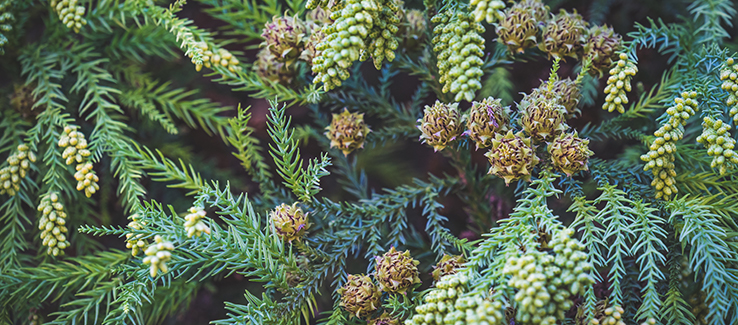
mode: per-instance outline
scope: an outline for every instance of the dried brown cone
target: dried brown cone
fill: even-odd
[[[417,268],[419,262],[411,257],[409,251],[399,252],[393,247],[383,255],[375,257],[376,261],[374,275],[378,282],[381,290],[391,293],[398,293],[405,294],[407,290],[413,285],[421,282],[419,278],[419,272]]]
[[[534,141],[551,141],[568,127],[565,123],[565,116],[566,110],[563,105],[559,104],[559,95],[544,89],[540,89],[525,96],[519,105],[521,113],[520,123],[523,127],[525,132],[531,136]]]
[[[417,126],[421,133],[420,140],[424,143],[431,145],[435,151],[442,150],[451,142],[457,139],[463,133],[463,126],[458,108],[458,103],[448,104],[444,104],[437,100],[433,106],[425,106],[424,115],[422,119],[416,121],[420,124]]]
[[[326,127],[327,132],[324,133],[331,143],[331,148],[335,147],[342,151],[346,155],[359,148],[363,148],[364,141],[370,130],[363,119],[364,113],[351,113],[345,108],[341,114],[333,114],[333,118],[330,126]]]
[[[495,175],[504,179],[506,184],[509,185],[511,181],[518,179],[529,180],[534,166],[539,163],[539,159],[535,154],[535,149],[531,143],[531,139],[526,137],[520,132],[514,135],[511,129],[504,135],[498,134],[493,141],[492,149],[485,155],[489,160],[491,166],[488,173]]]
[[[349,275],[346,283],[338,290],[338,294],[341,295],[339,305],[353,315],[360,318],[364,318],[376,311],[381,305],[381,292],[373,282],[370,277],[362,274],[363,275]]]
[[[523,53],[525,49],[533,47],[537,44],[540,30],[539,25],[543,23],[549,14],[548,8],[539,0],[526,0],[517,3],[505,11],[505,17],[496,24],[496,32],[498,36],[498,42],[505,44],[512,53]]]
[[[555,81],[549,93],[558,95],[558,103],[565,107],[567,117],[571,117],[575,116],[581,112],[577,106],[581,96],[581,92],[577,84],[569,78],[565,79]],[[548,80],[540,86],[541,87],[533,91],[544,91],[548,92]]]
[[[587,28],[587,24],[579,14],[575,10],[572,14],[561,9],[560,13],[547,23],[543,29],[542,40],[539,44],[540,50],[548,53],[549,57],[562,58],[566,56],[575,58],[579,58],[582,51],[582,46]]]
[[[583,49],[585,56],[591,60],[590,74],[602,76],[612,65],[612,63],[618,60],[618,54],[623,48],[622,37],[618,34],[610,27],[604,25],[602,26],[593,26],[589,31],[586,42]]]
[[[508,113],[508,107],[503,107],[500,99],[495,99],[491,97],[485,99],[480,102],[473,102],[469,114],[466,119],[466,124],[467,130],[464,134],[470,137],[476,144],[476,149],[487,148],[492,145],[492,141],[497,133],[506,132],[510,121]]]
[[[454,256],[444,255],[440,261],[434,266],[434,270],[432,273],[434,280],[437,281],[442,277],[446,275],[453,274],[457,273],[458,269],[462,268],[464,263],[466,262],[463,256]]]
[[[589,140],[579,138],[577,132],[573,133],[565,133],[556,138],[548,147],[553,165],[556,169],[570,176],[582,170],[588,170],[588,158],[595,153],[588,148]]]

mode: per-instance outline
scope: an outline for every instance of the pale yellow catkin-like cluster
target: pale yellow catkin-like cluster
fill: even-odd
[[[677,149],[676,145],[676,141],[681,140],[684,134],[684,127],[687,119],[695,114],[698,109],[697,93],[693,91],[691,92],[682,92],[680,96],[674,99],[675,105],[666,110],[670,117],[667,122],[654,132],[656,138],[649,148],[649,152],[640,157],[642,161],[646,162],[645,171],[651,169],[654,177],[651,185],[655,187],[656,193],[655,197],[667,200],[678,192],[675,181],[676,174],[674,162]]]
[[[78,0],[65,0],[59,1],[55,0],[51,0],[50,5],[58,15],[63,24],[68,28],[74,29],[75,33],[79,33],[82,26],[87,24],[86,19],[82,17],[85,15],[85,7],[78,4]]]
[[[145,252],[146,257],[142,260],[144,264],[150,264],[150,276],[155,277],[160,269],[162,273],[168,272],[167,264],[165,263],[171,259],[171,251],[174,250],[174,245],[170,242],[163,239],[160,235],[155,235],[155,242],[148,246]]]
[[[703,120],[703,133],[696,138],[697,142],[703,144],[707,149],[707,154],[714,157],[711,163],[711,168],[719,168],[720,175],[724,175],[729,167],[731,168],[738,163],[738,157],[734,151],[736,140],[732,138],[730,132],[731,126],[721,120],[706,116]],[[727,161],[731,164],[726,164]]]
[[[1,169],[0,170],[0,194],[7,194],[11,196],[15,195],[20,189],[21,180],[27,175],[32,163],[36,161],[36,157],[26,144],[22,144],[17,147],[17,151],[10,155],[6,160],[9,165]]]
[[[619,305],[614,305],[616,306],[609,307],[604,310],[604,316],[600,319],[593,319],[590,321],[590,325],[624,325],[626,324],[623,320],[624,309]]]
[[[637,73],[638,69],[635,63],[629,60],[627,54],[621,53],[618,60],[613,68],[609,69],[610,76],[607,81],[607,85],[604,91],[606,95],[605,102],[602,109],[612,112],[616,110],[621,114],[625,112],[624,104],[628,104],[627,92],[632,91],[631,78]]]
[[[64,211],[64,207],[59,200],[59,196],[56,192],[52,192],[42,198],[38,208],[42,215],[39,221],[39,230],[42,231],[40,236],[43,246],[47,246],[47,254],[54,256],[63,255],[64,251],[70,244],[66,237],[68,230],[65,225],[67,215]]]
[[[142,238],[142,234],[137,234],[128,233],[126,236],[126,247],[131,250],[132,256],[136,256],[139,252],[143,251],[148,244],[146,240]],[[137,213],[131,216],[132,221],[128,224],[128,228],[135,230],[140,230],[144,228],[145,223],[138,221],[139,217]]]
[[[205,224],[203,220],[205,217],[206,213],[202,207],[191,207],[189,210],[189,214],[185,215],[185,220],[184,227],[188,237],[192,237],[193,235],[198,237],[202,236],[203,233],[210,234],[211,231],[209,227]]]
[[[729,114],[734,123],[738,123],[738,82],[736,81],[738,78],[738,66],[733,58],[728,58],[720,72],[720,79],[724,82],[720,85],[722,89],[728,91],[730,95],[726,101],[726,105],[730,106]]]
[[[214,66],[219,65],[224,67],[233,72],[239,71],[241,68],[239,60],[228,51],[222,48],[217,49],[205,42],[200,42],[195,46],[202,51],[202,63],[195,62],[194,56],[194,52],[190,51],[188,57],[192,58],[192,63],[195,64],[196,71],[201,71],[202,67],[211,68]]]
[[[77,130],[77,126],[66,126],[63,133],[58,142],[58,147],[65,148],[62,154],[62,158],[65,159],[66,164],[70,165],[76,162],[76,172],[74,176],[78,183],[76,187],[77,191],[83,191],[87,197],[90,197],[99,190],[98,182],[99,178],[93,168],[93,164],[88,160],[91,153],[87,148],[87,142],[83,133]]]

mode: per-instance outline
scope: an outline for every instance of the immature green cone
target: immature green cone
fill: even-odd
[[[500,99],[496,99],[489,97],[479,102],[473,101],[469,114],[466,119],[466,126],[467,130],[464,134],[469,136],[476,144],[476,149],[487,148],[492,145],[492,141],[497,133],[501,133],[507,131],[510,121],[508,113],[508,107],[503,107]]]
[[[385,58],[387,62],[392,62],[395,57],[394,51],[399,47],[399,41],[396,36],[399,30],[402,11],[401,4],[394,0],[377,0],[379,6],[379,10],[373,13],[374,27],[369,31],[368,40],[369,40],[367,49],[363,51],[360,56],[360,60],[363,61],[371,57],[376,69],[380,70]]]
[[[205,217],[206,213],[202,207],[198,206],[196,207],[192,207],[188,210],[189,214],[185,215],[185,220],[184,227],[188,237],[190,239],[193,235],[198,237],[202,236],[203,233],[210,234],[210,228],[205,224],[203,220]]]
[[[295,76],[295,71],[288,67],[286,63],[278,62],[272,52],[265,48],[258,52],[256,61],[253,65],[253,69],[260,78],[281,84],[286,86],[291,84]]]
[[[171,258],[171,253],[174,249],[174,245],[170,242],[163,239],[160,235],[156,235],[153,243],[146,248],[145,252],[145,256],[143,260],[143,264],[150,264],[150,273],[151,277],[155,277],[159,270],[163,273],[169,272],[166,264]]]
[[[373,282],[369,276],[363,275],[348,275],[347,282],[337,291],[341,297],[339,305],[353,315],[360,318],[364,318],[376,311],[381,305],[381,292]]]
[[[66,126],[58,142],[58,146],[65,149],[62,154],[62,158],[65,159],[66,164],[70,165],[75,162],[79,164],[85,162],[91,154],[89,150],[87,150],[87,142],[84,135],[81,131],[77,131],[77,126]]]
[[[623,49],[622,38],[619,34],[615,33],[613,29],[605,25],[599,26],[594,26],[589,30],[586,42],[583,49],[585,57],[589,58],[591,62],[589,73],[592,75],[601,75],[611,67],[613,62],[617,61],[619,52]]]
[[[8,165],[0,170],[0,194],[7,194],[10,196],[14,196],[20,189],[20,185],[23,178],[25,178],[31,167],[31,163],[36,161],[35,153],[25,144],[18,145],[17,150],[6,159]]]
[[[738,163],[738,156],[734,150],[736,142],[732,137],[729,131],[731,126],[719,119],[714,119],[707,115],[703,120],[703,133],[696,138],[697,142],[702,144],[708,149],[707,154],[714,157],[711,163],[711,168],[719,168],[720,175],[724,175],[728,169],[733,169]]]
[[[399,33],[403,40],[404,47],[409,50],[417,50],[422,46],[426,37],[426,33],[428,29],[428,25],[423,11],[415,9],[410,9],[405,11],[405,21],[401,28]]]
[[[303,50],[308,37],[308,30],[306,24],[296,17],[280,17],[274,16],[272,21],[266,23],[261,36],[265,39],[262,45],[273,54],[278,62],[282,62],[289,65],[295,61],[299,57]]]
[[[85,7],[79,4],[79,0],[64,0],[60,1],[56,0],[51,0],[50,5],[57,14],[59,18],[66,27],[73,29],[78,34],[82,26],[87,24],[86,19],[82,17],[85,15]]]
[[[534,141],[552,141],[554,138],[567,129],[565,122],[565,116],[566,110],[564,106],[560,104],[560,95],[551,93],[546,90],[538,89],[538,92],[532,92],[524,97],[518,106],[521,111],[520,123],[523,127],[525,132],[531,136]],[[553,95],[555,100],[551,99]]]
[[[14,22],[15,18],[11,11],[11,0],[0,0],[0,55],[4,54],[4,49],[3,47],[8,41],[7,37],[2,32],[10,32],[13,28],[12,23]]]
[[[604,91],[607,95],[602,109],[612,112],[616,110],[622,114],[625,110],[624,105],[628,103],[628,99],[626,93],[632,91],[631,80],[638,70],[637,66],[629,60],[628,56],[624,53],[620,53],[619,58],[614,67],[609,70],[610,76],[607,81],[607,85]]]
[[[539,29],[539,25],[544,23],[549,13],[548,8],[539,0],[526,0],[517,3],[505,11],[504,18],[500,20],[496,25],[496,32],[498,36],[497,41],[507,46],[511,53],[523,53],[525,49],[530,48],[536,45],[538,41]]]
[[[576,132],[572,133],[564,133],[557,137],[553,142],[549,144],[548,149],[554,167],[568,176],[570,176],[582,170],[588,170],[588,158],[594,154],[588,147],[589,139],[581,139]]]
[[[417,268],[419,262],[411,257],[409,251],[399,252],[393,247],[383,255],[375,257],[376,261],[375,268],[375,277],[379,284],[380,290],[390,293],[398,293],[405,294],[408,289],[413,285],[421,282],[418,276],[419,272]]]
[[[558,97],[558,103],[565,107],[567,117],[573,117],[581,112],[577,106],[579,102],[579,98],[581,97],[581,91],[575,82],[569,78],[555,81],[549,93],[548,88],[548,81],[543,82],[539,88],[534,89],[534,91],[544,92],[548,93],[547,97],[552,98]]]
[[[295,202],[292,206],[283,203],[270,212],[270,217],[272,228],[279,237],[286,241],[291,242],[294,240],[300,240],[301,238],[309,227],[308,219],[308,214],[303,212],[297,205],[299,203]]]
[[[385,312],[382,315],[376,318],[370,319],[367,323],[370,325],[400,325],[400,321],[396,318],[391,316],[389,313]]]
[[[511,129],[504,135],[498,133],[492,144],[492,149],[484,155],[489,159],[491,167],[487,173],[495,175],[504,179],[506,184],[509,185],[511,181],[518,179],[529,180],[534,166],[539,163],[539,159],[535,154],[535,150],[531,143],[531,139],[526,137],[520,132],[514,135]]]
[[[502,11],[505,7],[505,2],[498,0],[470,0],[470,6],[474,6],[474,12],[473,12],[476,22],[480,22],[485,19],[490,24],[496,21],[504,19],[505,15]]]
[[[43,246],[47,246],[47,254],[54,256],[63,255],[65,250],[70,244],[66,236],[68,230],[65,225],[67,215],[64,211],[64,207],[59,200],[59,195],[55,192],[50,192],[41,197],[41,200],[37,210],[42,213],[39,223],[38,229],[42,231],[40,235]]]
[[[582,50],[582,44],[585,40],[584,36],[586,31],[587,24],[579,14],[566,12],[563,8],[559,13],[545,25],[542,35],[542,40],[538,45],[540,50],[555,58],[563,58],[567,56],[578,59]]]
[[[416,121],[420,124],[416,127],[421,131],[420,141],[432,146],[435,151],[442,150],[450,143],[458,138],[463,133],[463,127],[460,114],[457,108],[459,103],[448,104],[444,104],[437,100],[432,107],[426,105],[423,118]]]
[[[437,65],[440,77],[439,81],[443,86],[442,91],[456,94],[454,100],[458,102],[462,100],[473,101],[476,90],[481,89],[481,79],[483,72],[481,68],[483,61],[485,40],[480,34],[485,32],[484,27],[479,23],[474,22],[471,14],[460,11],[453,14],[442,13],[433,17],[432,22],[438,24],[433,31],[435,35],[432,41],[434,45],[433,49],[437,56]]]
[[[370,130],[364,121],[363,117],[364,113],[351,113],[345,108],[341,114],[333,114],[333,118],[330,126],[326,127],[327,132],[324,133],[331,143],[331,148],[335,147],[342,151],[346,155],[359,148],[363,148],[364,141]]]
[[[132,256],[135,256],[140,252],[144,250],[149,244],[145,239],[142,239],[142,235],[140,234],[135,235],[131,233],[126,233],[126,247],[131,250]],[[139,214],[135,214],[130,217],[131,221],[127,226],[132,230],[142,230],[146,223],[139,222]]]
[[[433,267],[434,269],[432,273],[434,280],[437,281],[442,277],[446,275],[453,274],[457,273],[458,269],[462,268],[464,263],[466,262],[463,256],[452,256],[444,254],[441,260]]]

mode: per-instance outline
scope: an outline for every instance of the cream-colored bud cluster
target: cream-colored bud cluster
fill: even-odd
[[[602,109],[612,112],[616,110],[621,113],[625,112],[624,105],[628,103],[628,100],[626,92],[630,92],[632,90],[631,81],[632,77],[637,73],[638,69],[635,63],[630,61],[626,53],[621,53],[618,60],[613,68],[611,68],[609,72],[610,76],[607,81],[607,85],[604,91],[607,95]]]
[[[82,26],[87,24],[86,19],[82,17],[85,15],[85,7],[78,4],[78,0],[64,0],[60,1],[56,0],[51,0],[50,5],[58,15],[63,24],[72,29],[78,34]]]
[[[437,25],[433,31],[435,36],[432,40],[433,50],[437,55],[437,65],[440,77],[439,81],[443,86],[442,91],[445,93],[450,92],[455,94],[455,101],[467,100],[471,102],[474,98],[476,90],[481,89],[481,78],[484,72],[481,68],[483,61],[485,40],[480,34],[485,33],[485,28],[479,23],[475,21],[471,13],[460,11],[452,14],[441,13],[433,17],[431,21]]]
[[[594,283],[589,273],[592,269],[592,265],[587,262],[587,255],[584,251],[584,246],[577,240],[570,237],[575,232],[571,229],[564,229],[554,235],[548,245],[553,248],[554,255],[539,251],[529,251],[522,256],[509,258],[503,269],[503,273],[511,276],[508,285],[519,290],[514,298],[517,304],[516,324],[554,325],[565,319],[565,314],[573,305],[573,296],[584,293],[585,287]]]
[[[623,320],[624,309],[619,305],[615,305],[607,308],[604,311],[604,316],[600,319],[593,318],[590,322],[591,325],[624,325],[626,324]],[[643,324],[652,324],[647,321]]]
[[[505,8],[505,2],[498,0],[470,0],[470,6],[474,7],[473,15],[476,22],[480,22],[485,19],[490,24],[505,18],[505,16],[502,10]]]
[[[165,263],[171,259],[171,251],[174,250],[174,245],[170,242],[163,239],[160,235],[156,235],[153,243],[146,248],[145,253],[146,257],[142,260],[144,264],[150,264],[150,276],[155,277],[160,269],[162,273],[166,273],[169,270]]]
[[[13,27],[11,24],[15,19],[14,15],[10,12],[11,6],[11,0],[0,0],[0,55],[4,54],[4,50],[3,47],[8,41],[7,37],[2,33],[11,31]]]
[[[738,66],[733,58],[728,58],[720,72],[720,78],[723,82],[721,86],[722,89],[728,91],[730,95],[726,101],[726,104],[731,107],[729,111],[730,117],[733,119],[734,123],[738,123],[738,82],[735,80],[738,79]]]
[[[674,194],[678,192],[675,182],[676,173],[674,164],[675,154],[677,150],[676,141],[681,140],[683,137],[685,124],[687,119],[695,114],[698,109],[699,102],[695,100],[697,93],[693,91],[691,92],[682,92],[680,96],[674,99],[675,105],[665,111],[670,115],[670,119],[654,132],[656,138],[649,148],[649,152],[641,156],[641,160],[647,163],[644,169],[645,171],[652,169],[654,179],[651,184],[656,190],[656,198],[663,198],[667,200]]]
[[[77,130],[77,126],[66,126],[62,135],[57,143],[59,147],[65,148],[62,154],[62,158],[66,160],[66,164],[69,165],[76,162],[76,173],[73,175],[78,182],[76,188],[79,191],[83,191],[87,197],[90,197],[100,189],[97,183],[99,179],[94,170],[92,163],[88,160],[91,153],[87,148],[87,142],[83,133]]]
[[[697,142],[703,144],[707,149],[707,154],[714,157],[711,163],[711,168],[719,168],[720,175],[724,175],[728,167],[733,168],[738,162],[738,157],[734,150],[736,141],[731,136],[729,131],[732,127],[721,120],[706,116],[703,120],[703,133],[696,138]],[[731,163],[728,165],[724,164],[727,162]]]
[[[25,143],[17,146],[17,151],[11,154],[5,161],[10,165],[0,169],[0,194],[4,194],[6,193],[11,196],[15,195],[20,189],[20,181],[27,175],[32,163],[36,161],[36,156]]]
[[[206,213],[202,207],[191,207],[189,210],[189,214],[185,215],[185,220],[184,226],[187,233],[187,236],[191,238],[194,235],[200,237],[203,233],[210,234],[210,228],[205,224],[203,220],[205,217]]]
[[[39,223],[39,230],[42,231],[40,236],[43,246],[47,246],[47,254],[55,256],[63,255],[64,251],[70,244],[66,237],[68,230],[65,225],[67,216],[62,205],[59,201],[59,195],[55,192],[51,192],[42,197],[39,205],[37,209],[42,213]]]
[[[144,247],[148,245],[148,242],[142,238],[142,234],[137,234],[127,233],[126,236],[126,247],[131,250],[132,256],[136,256],[139,252],[144,250]],[[135,230],[141,230],[145,226],[145,222],[139,222],[139,217],[137,213],[131,216],[132,221],[128,224],[128,228]]]
[[[198,64],[195,60],[193,51],[189,51],[188,56],[192,59],[192,63],[195,64],[196,71],[201,71],[202,67],[211,68],[218,65],[222,66],[233,72],[239,71],[241,69],[240,62],[237,58],[228,51],[222,48],[217,49],[213,46],[205,42],[198,42],[196,45],[198,49],[202,51],[202,63]]]

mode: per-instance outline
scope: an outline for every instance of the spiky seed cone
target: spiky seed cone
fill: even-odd
[[[452,256],[444,254],[441,260],[434,266],[434,270],[432,273],[434,280],[437,281],[442,277],[446,275],[453,274],[457,273],[457,270],[461,268],[466,261],[463,256]]]
[[[295,202],[292,206],[283,203],[270,212],[270,217],[272,228],[279,237],[286,241],[291,242],[294,240],[300,240],[301,238],[309,227],[308,218],[308,214],[303,212],[297,205],[299,203]]]
[[[400,325],[400,321],[396,318],[391,316],[389,313],[385,312],[382,315],[376,318],[370,319],[368,322],[369,325]]]
[[[492,141],[497,133],[503,132],[507,131],[510,120],[508,113],[508,107],[502,107],[501,100],[490,97],[485,99],[480,102],[473,102],[469,114],[466,119],[466,126],[467,130],[464,134],[469,136],[476,144],[476,149],[487,148],[492,145]]]
[[[551,141],[559,134],[568,128],[565,122],[565,116],[566,110],[563,105],[559,104],[560,100],[559,94],[555,94],[545,89],[539,89],[525,96],[518,106],[522,114],[520,122],[526,133],[530,135],[534,141]]]
[[[263,79],[278,83],[285,86],[291,84],[295,75],[295,71],[289,67],[285,63],[279,62],[272,52],[265,48],[259,51],[257,55],[257,59],[253,66],[253,68],[257,75]]]
[[[589,157],[594,154],[588,147],[589,140],[579,138],[577,132],[573,133],[565,133],[556,138],[548,147],[553,165],[559,171],[564,172],[567,176],[571,176],[581,170],[588,170],[587,162]]]
[[[585,56],[591,60],[591,64],[589,72],[592,75],[597,75],[602,76],[612,65],[612,63],[618,60],[618,53],[623,49],[622,38],[619,34],[615,33],[614,30],[606,25],[594,26],[589,30],[587,38],[583,48]]]
[[[319,27],[325,24],[329,24],[333,22],[331,18],[332,10],[321,8],[323,7],[319,7],[312,10],[307,11],[306,18],[307,22],[312,23],[319,26]]]
[[[496,25],[496,32],[498,36],[498,42],[507,46],[511,53],[523,53],[525,49],[530,48],[536,45],[538,41],[539,29],[539,25],[542,24],[549,14],[548,8],[539,0],[525,0],[517,3],[505,11],[504,18],[499,21]]]
[[[489,159],[491,167],[487,173],[502,177],[507,185],[512,181],[518,179],[529,180],[533,169],[539,162],[539,158],[535,155],[535,151],[530,138],[525,137],[521,132],[514,134],[510,129],[505,135],[497,134],[496,138],[493,140],[492,149],[484,155]]]
[[[333,118],[330,126],[326,127],[327,132],[324,133],[331,143],[331,148],[335,147],[342,151],[346,155],[359,148],[363,148],[364,141],[370,130],[363,119],[364,113],[350,113],[345,107],[343,112],[339,114],[333,114]]]
[[[313,61],[316,57],[320,56],[321,51],[318,50],[318,45],[324,40],[326,36],[321,28],[316,27],[316,29],[313,29],[310,36],[307,41],[304,49],[300,56],[300,59],[308,63],[312,68]],[[314,24],[310,26],[318,26]]]
[[[567,117],[572,117],[581,112],[577,106],[581,95],[581,91],[575,82],[569,78],[565,79],[557,80],[549,93],[553,95],[558,95],[558,103],[565,107]],[[548,91],[548,81],[546,81],[538,88],[535,90],[542,91]],[[549,96],[550,97],[557,97],[555,96]]]
[[[266,22],[262,35],[265,41],[261,44],[267,49],[272,52],[278,62],[283,62],[289,65],[301,54],[308,38],[308,32],[306,24],[296,17],[279,17],[275,16],[271,22]]]
[[[424,115],[422,119],[416,120],[419,123],[418,128],[421,132],[420,140],[424,143],[432,146],[435,151],[442,150],[451,142],[457,139],[463,133],[463,127],[460,114],[457,108],[459,103],[448,104],[444,104],[437,100],[433,106],[425,106]]]
[[[411,257],[409,251],[399,252],[393,247],[383,255],[375,257],[376,261],[375,268],[375,277],[379,284],[381,290],[391,293],[398,293],[405,294],[407,290],[414,284],[421,282],[418,276],[419,272],[417,268],[419,262]]]
[[[363,275],[349,275],[346,283],[338,290],[338,294],[341,295],[339,305],[354,316],[361,318],[366,317],[378,309],[381,305],[381,292],[373,282],[370,277],[362,274]]]
[[[587,24],[579,14],[575,10],[572,14],[561,9],[559,14],[553,19],[548,22],[543,29],[542,40],[539,44],[540,50],[548,53],[549,57],[562,58],[569,56],[578,59],[582,51],[582,44],[585,40],[585,35]]]

